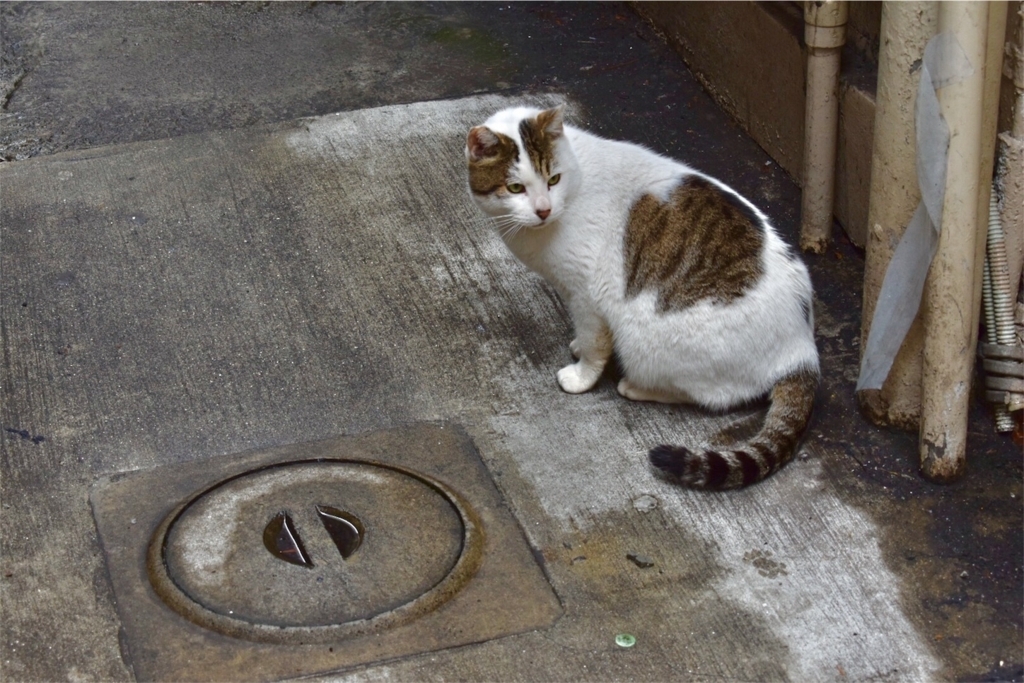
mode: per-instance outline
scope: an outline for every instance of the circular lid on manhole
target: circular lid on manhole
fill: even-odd
[[[365,461],[321,460],[278,464],[231,477],[184,502],[164,520],[153,537],[148,558],[150,579],[160,596],[177,611],[198,624],[231,636],[276,642],[323,641],[397,625],[433,609],[456,593],[478,568],[482,551],[482,533],[478,520],[466,502],[442,483],[410,470]]]

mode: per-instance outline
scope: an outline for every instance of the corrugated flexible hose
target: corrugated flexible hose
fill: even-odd
[[[1015,292],[1009,281],[1004,235],[996,198],[996,188],[993,187],[990,197],[986,256],[983,277],[983,307],[985,318],[987,344],[982,344],[983,363],[987,388],[986,397],[993,405],[997,433],[1012,431],[1014,427],[1008,408],[1011,402],[1008,394],[1024,392],[1024,364],[1019,357],[1024,350],[1016,343],[1013,313]]]

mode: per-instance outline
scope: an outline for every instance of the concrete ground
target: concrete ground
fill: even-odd
[[[992,435],[985,407],[973,403],[968,475],[953,486],[930,485],[917,476],[915,435],[875,428],[860,417],[854,401],[862,256],[838,233],[826,255],[810,258],[824,375],[816,415],[800,457],[774,478],[749,490],[715,495],[680,490],[651,474],[645,450],[660,441],[703,442],[754,430],[763,405],[723,415],[623,401],[614,392],[614,370],[588,395],[560,393],[553,373],[569,360],[570,321],[553,291],[518,265],[475,212],[464,189],[462,147],[465,131],[497,107],[521,100],[568,101],[574,121],[603,134],[644,143],[728,180],[759,204],[794,239],[800,189],[706,97],[674,52],[626,6],[615,4],[5,4],[1,6],[0,102],[0,315],[3,361],[0,449],[2,678],[15,681],[132,679],[132,657],[89,506],[90,487],[106,475],[429,421],[456,424],[467,432],[561,602],[563,614],[551,628],[354,668],[338,663],[335,680],[1021,680],[1024,675],[1022,616],[1022,467],[1019,445]],[[624,631],[637,636],[634,648],[619,648],[613,638]]]

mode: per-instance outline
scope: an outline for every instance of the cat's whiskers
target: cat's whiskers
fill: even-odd
[[[520,222],[516,222],[500,230],[500,234],[503,239],[510,239],[520,232],[526,225]]]
[[[497,223],[503,223],[514,219],[514,214],[502,214],[497,216],[485,215],[472,216],[465,219],[471,223],[477,225],[493,225]]]
[[[504,214],[496,216],[490,216],[484,219],[496,228],[500,236],[504,239],[509,239],[513,237],[527,225],[524,223],[513,214]]]

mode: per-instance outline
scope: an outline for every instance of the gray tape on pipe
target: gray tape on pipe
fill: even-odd
[[[946,31],[931,38],[925,48],[915,109],[917,161],[917,178],[922,200],[910,220],[887,268],[872,320],[856,390],[881,388],[890,370],[895,357],[918,311],[928,270],[937,248],[941,225],[950,132],[941,114],[937,94],[938,89],[964,80],[974,73],[972,65],[952,32]]]

